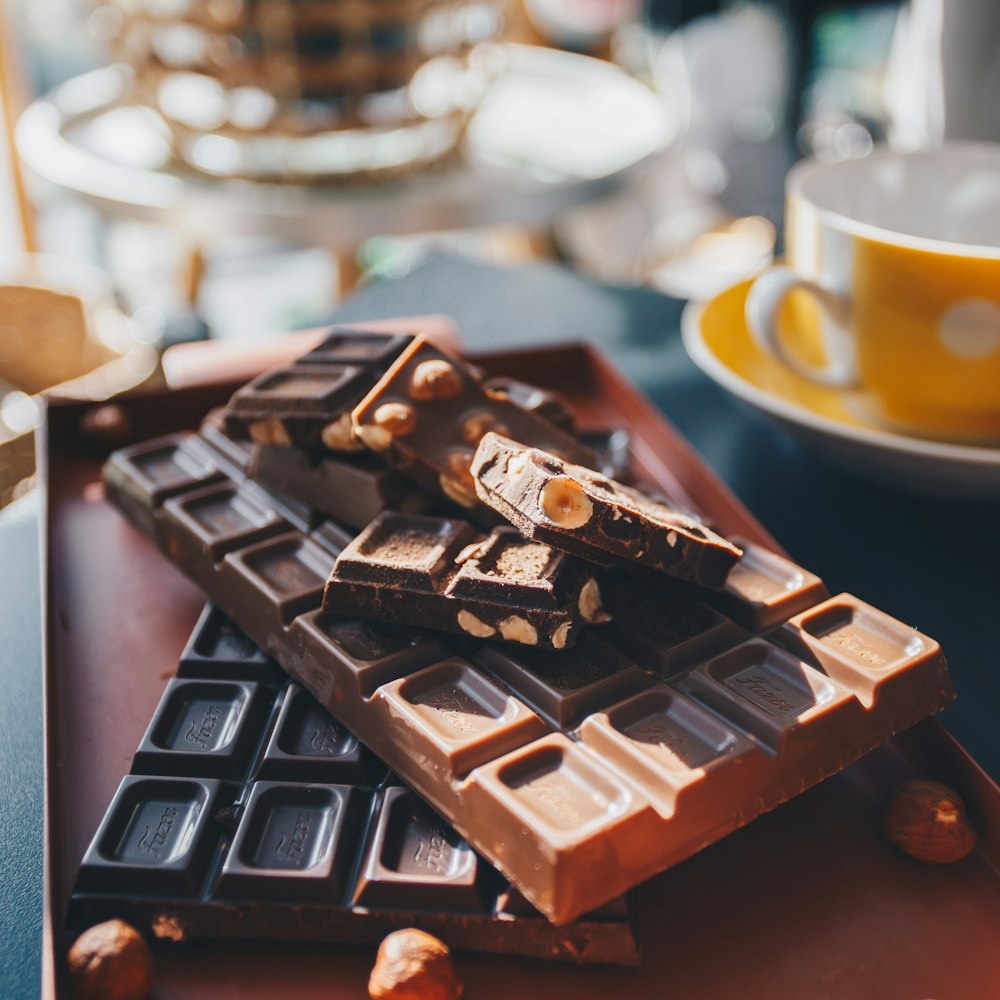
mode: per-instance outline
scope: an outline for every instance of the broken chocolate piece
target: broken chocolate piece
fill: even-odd
[[[544,648],[559,649],[572,645],[581,626],[608,620],[602,609],[599,587],[591,567],[542,542],[529,540],[505,525],[484,537],[465,521],[385,512],[340,553],[324,592],[324,609],[332,613],[370,617],[406,624],[423,625],[480,638],[503,640]]]
[[[605,562],[610,558],[635,563],[667,573],[673,577],[710,588],[720,588],[742,551],[698,521],[648,495],[534,447],[528,447],[492,432],[482,439],[471,468],[479,497],[513,523],[524,534],[596,562]]]
[[[442,494],[467,509],[479,505],[469,468],[476,448],[484,434],[494,429],[560,455],[572,462],[595,464],[596,454],[563,431],[496,392],[491,394],[463,363],[447,355],[422,338],[416,338],[352,413],[355,430],[365,445],[430,492]]]
[[[350,412],[411,339],[410,335],[334,330],[322,343],[293,364],[266,372],[235,393],[224,410],[224,422],[227,433],[233,438],[246,438],[265,446],[293,446],[304,449],[355,452],[363,450],[352,429]]]

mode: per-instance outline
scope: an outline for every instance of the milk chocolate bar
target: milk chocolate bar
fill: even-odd
[[[777,554],[737,537],[732,540],[743,552],[743,556],[728,574],[723,589],[709,598],[712,604],[734,621],[750,631],[760,633],[777,625],[829,596],[824,584],[817,576]]]
[[[177,678],[169,681],[134,758],[81,864],[67,913],[70,925],[81,928],[117,916],[159,937],[286,940],[340,943],[376,943],[391,930],[416,924],[439,935],[454,949],[524,955],[575,962],[637,963],[638,949],[631,908],[624,899],[563,929],[552,926],[381,762],[211,604],[200,618],[183,655]],[[353,633],[354,649],[369,640],[370,656],[380,656],[393,630],[376,626]]]
[[[306,450],[327,449],[338,452],[356,452],[364,449],[352,430],[350,412],[411,339],[410,335],[343,330],[334,330],[321,344],[291,365],[266,372],[235,393],[224,411],[225,428],[230,437],[247,438],[259,444],[275,446],[295,446]]]
[[[577,644],[581,666],[565,669],[555,654],[415,629],[416,641],[392,640],[374,650],[358,640],[358,631],[388,628],[384,623],[343,618],[322,609],[323,560],[332,567],[335,542],[275,523],[272,537],[245,546],[226,518],[213,518],[195,544],[190,520],[177,515],[190,494],[204,488],[197,467],[189,470],[186,488],[175,473],[190,440],[175,436],[117,453],[108,461],[107,495],[258,644],[440,813],[554,923],[566,923],[697,851],[842,768],[887,738],[942,708],[953,697],[945,661],[937,642],[845,594],[823,600],[759,635],[751,635],[688,591],[696,609],[674,635],[660,627],[674,608],[670,591],[612,625],[633,635],[629,643],[619,643],[604,630]],[[155,472],[162,469],[172,495],[164,499]]]
[[[611,558],[635,563],[705,587],[720,588],[742,551],[700,522],[643,493],[580,466],[491,432],[482,438],[471,468],[479,498],[514,524],[525,535],[599,563]]]
[[[428,512],[437,500],[418,488],[408,479],[384,464],[378,457],[366,452],[355,455],[307,452],[297,448],[257,446],[253,449],[248,471],[250,476],[268,488],[301,501],[338,522],[354,529],[362,529],[384,510],[391,509],[417,513]]]
[[[354,428],[364,444],[429,492],[441,493],[464,508],[475,508],[479,503],[469,469],[476,448],[482,436],[490,430],[501,430],[524,442],[564,456],[570,461],[592,465],[598,460],[594,452],[548,421],[526,410],[499,393],[490,393],[463,363],[439,350],[424,338],[416,338],[353,411]]]
[[[484,536],[463,520],[384,512],[339,554],[326,586],[322,606],[330,612],[426,626],[482,639],[488,638],[559,650],[574,644],[582,626],[607,620],[593,567],[541,542],[528,540],[506,525]]]

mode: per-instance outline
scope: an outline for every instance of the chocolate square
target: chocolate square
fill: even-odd
[[[156,535],[154,513],[167,498],[197,487],[221,481],[224,477],[210,449],[192,434],[177,433],[114,452],[104,465],[103,474],[109,493],[128,518],[147,534]]]
[[[177,674],[180,678],[253,681],[266,684],[282,683],[286,677],[282,670],[220,610],[211,604],[206,604],[180,658]]]
[[[463,521],[384,512],[347,547],[337,560],[336,574],[342,580],[388,585],[405,583],[406,588],[432,593],[439,589],[445,578],[453,569],[454,556],[477,537],[470,525]]]
[[[237,779],[243,776],[249,767],[250,756],[259,740],[266,700],[258,685],[253,682],[176,679],[170,680],[133,759],[133,770],[142,773],[183,775]]]
[[[483,908],[482,883],[486,874],[485,868],[473,851],[447,824],[406,788],[392,787],[383,792],[377,817],[354,893],[354,904],[366,907],[381,907],[456,910],[474,912]]]
[[[608,608],[614,619],[604,634],[608,640],[623,650],[644,668],[668,676],[748,637],[737,625],[702,601],[682,592],[676,587],[662,586],[650,581],[630,581],[613,590],[608,597]]]
[[[227,578],[227,590],[234,607],[240,607],[261,633],[259,638],[289,625],[297,615],[316,607],[321,603],[324,585],[334,563],[334,556],[310,539],[296,533],[291,533],[227,555],[223,562],[223,573]],[[234,617],[232,609],[226,609]]]
[[[357,789],[341,785],[257,781],[252,787],[220,874],[215,892],[222,898],[280,898],[339,901],[346,893],[347,881],[355,859],[358,833],[367,804],[365,795]]]
[[[247,489],[230,485],[218,485],[195,491],[167,500],[163,506],[166,519],[182,523],[184,531],[175,532],[175,544],[198,545],[207,553],[212,562],[218,562],[228,552],[289,530],[291,526],[279,516],[273,507]]]
[[[793,654],[762,640],[751,640],[714,658],[689,672],[684,679],[683,690],[725,718],[734,722],[773,752],[780,752],[789,738],[809,717],[853,698],[847,690]]]
[[[298,365],[317,364],[339,364],[371,366],[379,371],[384,371],[413,337],[407,334],[389,334],[366,331],[334,328],[322,343],[298,359]]]
[[[651,681],[638,666],[610,645],[588,633],[583,633],[573,649],[551,652],[510,646],[486,645],[473,654],[473,661],[501,680],[537,711],[561,729],[570,728],[579,722],[588,712],[597,710],[648,685]]]
[[[81,864],[77,885],[81,891],[108,891],[185,896],[198,894],[205,880],[208,864],[223,833],[214,816],[229,803],[226,787],[218,781],[209,779],[153,777],[131,775],[124,778]]]
[[[451,651],[436,634],[411,627],[374,620],[343,617],[322,610],[303,615],[297,623],[307,654],[300,662],[300,676],[309,677],[312,663],[323,664],[310,679],[312,690],[326,692],[331,699],[337,686],[353,691],[354,696],[368,698],[381,686],[416,669],[449,657]]]
[[[344,726],[339,723],[306,691],[297,684],[291,684],[285,693],[278,716],[257,772],[259,778],[280,781],[302,781],[329,784],[349,784],[363,787],[376,784],[386,775],[386,769]]]
[[[296,365],[267,372],[236,393],[231,402],[231,410],[236,413],[257,413],[274,401],[278,402],[291,413],[312,413],[329,406],[343,396],[345,386],[358,377],[360,371],[356,366],[339,364],[312,368],[302,368]]]

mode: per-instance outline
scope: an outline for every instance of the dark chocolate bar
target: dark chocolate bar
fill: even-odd
[[[440,936],[454,949],[525,955],[568,961],[636,964],[638,955],[633,919],[625,900],[563,928],[553,927],[346,729],[297,684],[289,681],[259,649],[218,610],[208,605],[190,639],[176,679],[169,682],[133,760],[81,864],[69,907],[69,923],[78,928],[117,916],[156,936],[180,939],[210,938],[375,943],[391,930],[415,924]],[[340,634],[356,653],[373,661],[419,642],[417,634],[377,624],[343,622]]]
[[[249,475],[271,490],[294,497],[338,522],[354,529],[362,529],[384,510],[391,509],[417,513],[428,512],[437,499],[420,490],[413,482],[389,467],[379,458],[367,452],[355,455],[307,452],[296,448],[258,446],[253,449],[248,471]]]
[[[356,452],[364,449],[352,430],[351,411],[412,338],[407,334],[386,334],[338,329],[331,332],[321,344],[291,365],[266,372],[235,393],[224,410],[224,424],[229,437],[249,439],[259,444],[341,452]]]
[[[943,707],[953,697],[944,657],[935,641],[845,594],[822,601],[760,636],[748,636],[706,605],[671,633],[658,627],[673,611],[669,592],[612,626],[634,633],[632,643],[617,646],[598,633],[582,649],[582,675],[520,645],[499,646],[424,632],[416,643],[373,653],[356,642],[357,630],[386,626],[348,621],[321,609],[323,559],[333,564],[333,545],[320,546],[314,536],[276,524],[272,538],[240,548],[239,531],[194,539],[190,522],[176,515],[184,495],[163,498],[147,459],[154,454],[175,491],[178,485],[171,449],[186,455],[192,440],[177,436],[114,454],[108,464],[107,495],[299,682],[437,810],[553,922],[571,921],[838,771],[885,739]],[[204,489],[196,468],[189,472],[189,491]]]
[[[491,432],[482,438],[471,468],[479,498],[514,524],[526,536],[602,564],[610,559],[634,563],[707,588],[720,588],[742,551],[700,522],[642,492],[609,479],[590,469],[569,463],[549,453]]]
[[[325,589],[323,607],[330,612],[426,626],[481,639],[487,638],[558,650],[573,645],[582,626],[607,621],[593,568],[543,543],[529,540],[506,525],[484,537],[465,521],[388,512],[382,514],[339,554]]]
[[[467,509],[479,505],[469,466],[481,437],[490,430],[498,430],[582,464],[595,464],[597,456],[573,437],[497,392],[492,395],[463,363],[440,351],[424,338],[417,338],[401,355],[353,412],[354,429],[367,446],[426,490],[442,494]]]

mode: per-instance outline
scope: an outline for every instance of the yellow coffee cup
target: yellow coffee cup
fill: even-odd
[[[873,417],[904,430],[927,435],[966,438],[1000,438],[1000,144],[950,143],[939,148],[906,154],[879,147],[866,158],[829,164],[809,159],[793,167],[786,180],[786,265],[773,268],[755,280],[747,299],[747,324],[759,344],[801,375],[828,386],[858,388]]]

